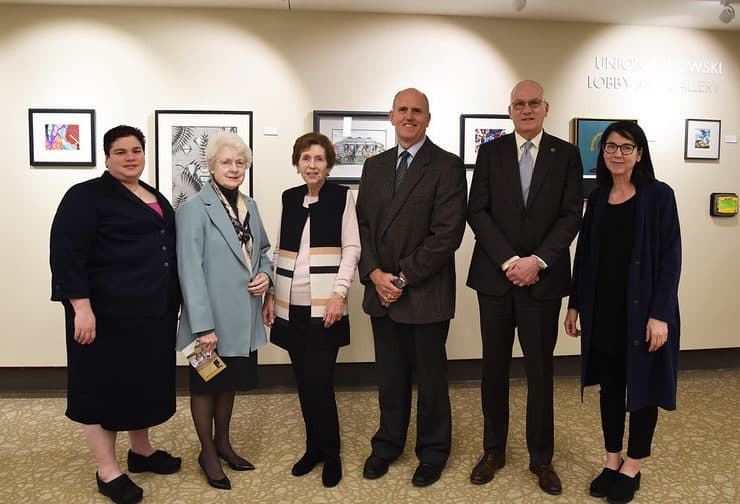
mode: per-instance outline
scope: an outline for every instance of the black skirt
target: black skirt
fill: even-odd
[[[74,421],[89,425],[100,424],[105,430],[116,431],[138,430],[163,423],[175,413],[175,374],[176,354],[174,350],[177,319],[177,310],[170,310],[165,316],[127,319],[96,317],[96,337],[92,344],[82,345],[74,341],[74,309],[65,301],[66,336],[68,377],[66,416]]]
[[[255,388],[257,384],[257,352],[253,350],[248,357],[238,356],[231,357],[225,356],[220,356],[226,365],[226,368],[206,383],[194,368],[190,365],[189,380],[190,390],[191,394],[213,394],[222,392],[245,391]]]

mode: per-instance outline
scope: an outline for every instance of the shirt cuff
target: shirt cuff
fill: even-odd
[[[533,254],[533,257],[536,259],[539,269],[542,270],[546,269],[548,266],[546,262],[538,256]]]
[[[510,258],[504,262],[501,266],[501,268],[504,272],[508,269],[512,262],[516,261],[517,260],[521,258],[517,255],[515,255]]]

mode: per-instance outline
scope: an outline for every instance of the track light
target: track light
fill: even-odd
[[[513,7],[515,11],[520,12],[525,8],[527,4],[527,0],[513,0],[512,3]]]
[[[731,5],[732,1],[730,0],[719,0],[723,8],[719,16],[719,20],[723,23],[727,24],[734,20],[735,16],[735,8]]]

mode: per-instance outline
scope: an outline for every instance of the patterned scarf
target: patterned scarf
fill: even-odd
[[[251,277],[253,272],[251,258],[253,243],[253,237],[250,230],[249,223],[249,213],[244,198],[237,192],[237,214],[234,209],[215,182],[211,179],[211,185],[227,213],[234,228],[237,237],[241,245],[241,249]],[[243,221],[239,219],[239,215],[244,215]]]

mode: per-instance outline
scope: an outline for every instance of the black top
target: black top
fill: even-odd
[[[633,247],[635,223],[635,196],[620,204],[607,204],[600,227],[598,267],[594,313],[594,329],[591,350],[612,354],[625,352],[627,340],[627,286],[629,265]]]

